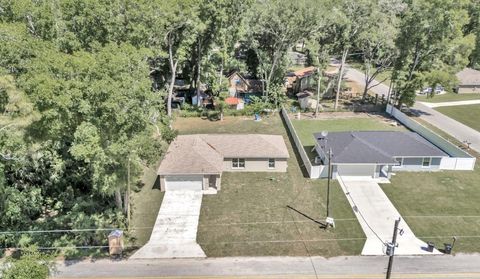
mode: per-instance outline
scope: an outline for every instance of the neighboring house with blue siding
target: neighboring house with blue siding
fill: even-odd
[[[392,172],[403,171],[435,171],[440,170],[442,159],[451,157],[448,154],[415,132],[387,131],[350,131],[346,132],[329,132],[315,133],[314,135],[316,142],[315,149],[318,155],[317,160],[320,160],[323,165],[328,165],[329,152],[331,151],[332,177],[336,178],[337,175],[348,176],[370,176],[374,178],[383,177],[390,178]]]

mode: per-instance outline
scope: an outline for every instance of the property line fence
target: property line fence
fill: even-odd
[[[309,178],[320,178],[325,167],[321,165],[313,165],[303,146],[293,125],[288,114],[287,110],[282,106],[281,113],[283,118],[288,128],[289,133],[294,141],[294,148],[296,148],[303,162],[303,164],[309,175]],[[313,132],[312,135],[313,137]]]
[[[442,158],[440,169],[449,170],[473,170],[477,159],[437,134],[406,115],[392,105],[388,104],[387,107],[386,112],[404,125],[422,136],[441,149],[449,155],[449,158]]]

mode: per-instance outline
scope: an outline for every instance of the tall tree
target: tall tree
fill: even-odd
[[[364,26],[358,36],[356,47],[361,53],[363,64],[362,69],[365,75],[365,83],[363,95],[363,100],[367,99],[368,90],[387,80],[388,77],[376,84],[372,84],[375,79],[382,73],[390,69],[393,65],[397,52],[395,43],[395,39],[398,34],[399,15],[407,6],[400,0],[383,1],[376,5],[371,6],[372,10],[369,12],[367,25]]]
[[[331,34],[330,37],[333,41],[337,53],[341,53],[341,61],[336,88],[336,92],[334,108],[337,111],[342,81],[345,70],[345,63],[359,35],[364,27],[368,26],[368,16],[372,10],[372,7],[377,4],[371,0],[343,0],[336,2],[330,17],[332,22],[328,29]]]
[[[465,28],[465,34],[471,34],[475,35],[476,40],[475,41],[475,47],[470,56],[470,61],[469,66],[480,70],[480,0],[472,0],[470,4],[468,9],[470,21]]]
[[[170,71],[170,79],[167,96],[167,114],[170,118],[172,114],[172,109],[171,105],[172,101],[174,85],[177,74],[177,70],[178,64],[184,61],[188,56],[188,51],[195,39],[193,35],[195,30],[195,25],[197,22],[197,15],[196,2],[191,0],[169,0],[165,2],[164,10],[165,16],[163,29],[165,30],[164,45],[167,50],[167,54]]]
[[[397,46],[400,51],[399,56],[396,60],[392,77],[397,95],[397,105],[401,106],[403,104],[410,106],[414,103],[416,91],[427,85],[432,86],[432,93],[437,84],[441,84],[448,89],[452,85],[450,77],[456,72],[466,66],[468,62],[467,58],[472,52],[474,36],[463,34],[463,29],[469,20],[467,10],[468,1],[440,0],[432,0],[428,1],[412,1],[403,14],[400,29],[400,33],[396,41]],[[438,80],[439,77],[449,77],[442,81]],[[447,74],[439,74],[443,72]]]
[[[285,57],[288,49],[301,40],[309,38],[316,30],[317,27],[313,10],[310,7],[310,1],[298,1],[298,2],[283,0],[271,0],[269,1],[257,1],[252,8],[248,25],[250,29],[250,47],[255,50],[260,62],[261,72],[262,77],[266,80],[266,85],[267,91],[271,83],[283,83],[284,72],[278,69],[279,65]]]

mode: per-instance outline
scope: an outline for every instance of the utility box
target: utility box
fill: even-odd
[[[452,250],[452,244],[444,243],[444,250],[445,254],[451,254]]]
[[[433,252],[435,247],[435,244],[432,242],[427,242],[427,251],[429,252]]]
[[[109,247],[109,254],[112,255],[121,255],[123,251],[124,247],[123,236],[123,231],[121,230],[115,230],[110,233],[108,237]]]

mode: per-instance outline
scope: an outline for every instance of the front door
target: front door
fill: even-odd
[[[209,187],[212,188],[216,189],[216,176],[214,175],[210,175],[209,180]]]

